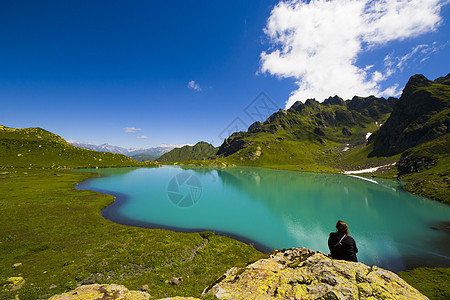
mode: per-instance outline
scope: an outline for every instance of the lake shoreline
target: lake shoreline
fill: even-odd
[[[76,187],[78,189],[86,189],[93,190],[97,192],[114,196],[115,198],[114,202],[109,205],[101,211],[102,217],[113,222],[127,226],[154,229],[161,229],[179,232],[188,233],[208,231],[214,232],[215,234],[228,237],[252,246],[257,250],[264,253],[269,253],[275,250],[253,240],[236,234],[232,234],[224,231],[218,231],[200,228],[188,228],[169,226],[148,222],[134,220],[121,216],[117,213],[117,208],[129,201],[128,197],[124,194],[113,192],[107,190],[87,188],[83,187],[83,183],[84,183],[97,178],[89,178],[79,183]],[[450,263],[444,266],[432,263],[423,263],[426,262],[431,262],[429,259],[424,261],[413,258],[404,257],[404,267],[398,268],[395,272],[413,269],[419,267],[450,267]],[[442,245],[442,241],[436,241],[436,245]],[[334,175],[344,175],[346,174],[337,173]],[[212,167],[210,166],[197,166],[200,167]],[[429,227],[433,230],[434,225]],[[102,177],[107,175],[101,174]],[[314,172],[306,172],[310,174]]]
[[[212,232],[217,235],[228,237],[252,246],[257,250],[263,253],[267,254],[275,250],[253,240],[240,235],[222,231],[198,228],[186,228],[164,225],[148,222],[134,220],[124,217],[117,213],[119,207],[125,204],[130,199],[126,194],[99,189],[87,188],[79,185],[85,182],[90,181],[97,178],[89,178],[76,185],[77,189],[91,190],[97,192],[110,195],[115,198],[114,202],[109,205],[101,211],[103,218],[119,224],[134,227],[153,229],[161,229],[184,233],[199,233],[207,231]]]

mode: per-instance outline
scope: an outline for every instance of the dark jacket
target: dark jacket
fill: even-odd
[[[331,232],[328,241],[328,245],[332,258],[337,259],[343,260],[352,261],[356,262],[357,260],[356,254],[358,251],[355,241],[351,236],[347,235],[344,237],[340,243],[339,242],[343,236],[342,234],[335,232]]]

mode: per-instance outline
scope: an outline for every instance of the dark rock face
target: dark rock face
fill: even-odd
[[[327,98],[323,103],[326,105],[336,105],[345,106],[346,104],[344,100],[336,95],[337,96]]]
[[[246,141],[241,138],[246,134],[242,132],[236,132],[238,133],[234,133],[228,138],[227,138],[219,148],[217,152],[218,157],[219,156],[226,156],[224,157],[231,155],[240,150],[249,146],[250,144]]]
[[[363,115],[373,118],[377,118],[384,114],[391,112],[394,106],[398,99],[390,97],[386,100],[385,98],[376,98],[375,96],[363,97],[358,97],[356,96],[346,103],[349,110],[351,110],[359,112]]]
[[[448,74],[444,77],[440,77],[435,80],[435,82],[441,84],[450,85],[450,73]]]
[[[300,101],[296,101],[289,109],[288,111],[291,112],[295,113],[296,112],[300,112],[305,108],[305,104],[304,104]]]
[[[306,99],[305,106],[312,107],[316,107],[320,105],[320,103],[314,99],[308,99],[307,101]]]
[[[325,136],[325,133],[319,128],[315,128],[314,131],[314,133],[320,136]]]
[[[353,116],[352,112],[351,112],[347,110],[337,110],[335,113],[335,120],[339,123],[349,126],[357,125],[356,124],[356,122]]]
[[[342,130],[342,133],[347,136],[351,136],[352,134],[348,129],[344,127]]]
[[[288,111],[281,109],[280,110],[271,115],[264,123],[264,124],[268,124],[273,122],[276,121],[282,121],[286,116]]]
[[[258,132],[261,128],[263,124],[261,122],[257,121],[255,122],[248,128],[248,132]]]
[[[374,140],[374,149],[369,156],[388,156],[400,153],[407,149],[439,137],[450,132],[450,125],[449,94],[450,90],[447,85],[442,84],[428,80],[422,75],[416,75],[411,77],[395,107],[386,123],[381,127]],[[442,78],[440,82],[446,82]]]
[[[398,163],[397,164],[399,175],[402,175],[412,173],[419,172],[425,169],[429,169],[430,168],[437,163],[437,160],[433,159],[429,157],[411,157],[408,152],[407,150],[401,157]]]

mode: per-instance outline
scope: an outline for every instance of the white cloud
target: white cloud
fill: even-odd
[[[124,127],[124,132],[129,133],[134,133],[143,129],[139,128],[131,127],[126,127],[125,129]]]
[[[138,139],[147,139],[148,137],[149,136],[142,135],[141,136],[137,136]]]
[[[354,95],[366,96],[370,95],[389,96],[399,92],[394,86],[381,90],[380,84],[395,72],[396,65],[387,66],[389,59],[385,60],[385,69],[380,71],[372,66],[357,66],[358,55],[364,52],[383,47],[390,41],[408,39],[435,30],[441,23],[440,8],[449,1],[434,0],[312,0],[308,3],[298,0],[282,1],[274,7],[264,30],[272,44],[271,48],[261,53],[261,72],[267,72],[280,78],[294,78],[298,87],[291,95],[286,104],[287,109],[297,100],[304,101],[310,97],[321,101],[331,95],[338,95],[344,98],[350,98]]]
[[[198,85],[195,81],[191,80],[193,81],[189,81],[187,86],[189,87],[187,88],[193,89],[197,91],[201,91],[202,90],[199,84]]]
[[[185,146],[194,146],[194,144],[161,144],[156,146],[157,147],[162,147],[167,148],[165,147],[169,148],[170,147],[175,148],[179,148]]]
[[[384,64],[388,73],[391,74],[395,72],[395,70],[403,70],[406,66],[412,62],[415,63],[419,62],[420,63],[429,59],[431,54],[437,52],[441,49],[447,46],[448,43],[443,45],[439,45],[436,41],[430,45],[426,44],[421,44],[416,46],[412,48],[410,52],[400,56],[393,56],[393,54],[387,55],[384,60]]]

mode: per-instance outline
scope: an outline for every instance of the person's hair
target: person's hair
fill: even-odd
[[[344,221],[338,220],[338,223],[337,221],[336,226],[338,233],[345,235],[348,235],[349,233],[348,226]]]

